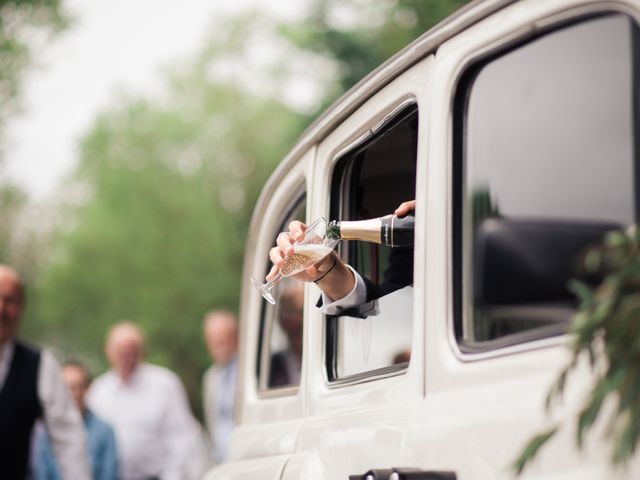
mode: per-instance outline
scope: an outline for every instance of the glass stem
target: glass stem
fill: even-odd
[[[283,277],[279,271],[274,278],[267,282],[264,286],[267,290],[271,290]]]

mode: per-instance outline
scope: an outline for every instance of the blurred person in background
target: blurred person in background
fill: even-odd
[[[278,324],[285,335],[287,344],[284,349],[274,352],[271,357],[268,386],[271,388],[298,385],[300,381],[303,344],[303,315],[304,293],[303,284],[296,281],[283,282],[284,289],[279,295],[276,310]]]
[[[392,361],[391,363],[395,365],[405,363],[409,363],[411,358],[411,351],[408,347],[399,351],[393,356]]]
[[[88,392],[87,403],[94,412],[111,424],[115,431],[120,465],[121,480],[146,480],[157,479],[168,480],[192,478],[192,468],[193,458],[202,447],[199,427],[191,413],[185,391],[179,378],[171,371],[163,367],[143,362],[144,337],[138,326],[129,322],[121,322],[111,327],[106,337],[105,354],[112,369],[95,379]]]
[[[18,326],[25,302],[25,292],[20,276],[15,270],[5,265],[0,266],[0,477],[15,480],[27,478],[31,453],[31,436],[36,419],[42,418],[62,475],[65,479],[90,480],[89,464],[86,452],[85,434],[81,417],[62,379],[58,365],[51,353],[35,348],[16,338]]]
[[[207,370],[203,379],[203,399],[206,425],[213,444],[213,454],[215,462],[219,463],[224,460],[230,436],[234,426],[234,406],[237,365],[238,329],[235,314],[225,310],[214,310],[206,315],[204,319],[204,340],[210,355],[214,363]]]
[[[62,376],[83,418],[88,442],[88,452],[93,480],[118,480],[118,466],[115,437],[113,430],[109,425],[100,419],[87,408],[85,402],[85,397],[91,383],[90,374],[84,365],[75,361],[70,361],[65,364],[62,370]],[[40,429],[36,438],[35,455],[34,480],[61,480],[62,478],[45,431]]]

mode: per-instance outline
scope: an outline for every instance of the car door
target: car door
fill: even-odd
[[[414,293],[423,291],[423,270],[415,271],[411,264],[405,272],[405,285],[376,300],[376,308],[366,319],[343,315],[325,315],[312,304],[306,326],[309,330],[305,371],[308,410],[298,432],[296,453],[285,467],[283,479],[337,479],[388,464],[402,465],[404,461],[403,436],[411,419],[411,414],[423,397],[423,315]],[[426,156],[428,99],[426,93],[432,59],[427,57],[379,91],[332,131],[319,145],[314,173],[312,218],[323,216],[333,219],[355,220],[380,216],[392,212],[402,201],[416,199],[425,203],[425,192],[416,192],[416,179],[427,174]],[[396,260],[397,250],[360,242],[342,241],[338,249],[341,257],[365,277],[374,282],[382,281],[385,273]],[[418,207],[415,246],[402,253],[402,259],[415,256],[415,264],[423,262],[425,209]],[[320,299],[320,290],[311,284],[307,293],[314,299]]]
[[[538,0],[517,2],[465,30],[438,48],[432,75],[429,156],[430,175],[424,180],[429,193],[425,314],[425,401],[419,405],[405,438],[409,463],[421,468],[455,472],[459,480],[512,478],[511,464],[528,439],[556,421],[565,420],[558,434],[522,478],[551,479],[638,478],[637,463],[627,471],[608,471],[609,445],[598,432],[583,456],[577,451],[572,420],[589,385],[586,367],[580,370],[568,387],[564,399],[554,416],[545,416],[545,396],[556,374],[569,361],[565,333],[576,305],[567,287],[568,280],[579,277],[577,267],[582,251],[612,228],[623,228],[637,222],[637,185],[635,181],[638,119],[634,104],[638,58],[638,2],[598,2]]]

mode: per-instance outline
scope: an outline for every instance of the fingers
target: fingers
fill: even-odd
[[[289,232],[282,232],[277,236],[276,241],[277,246],[285,252],[285,254],[293,254],[293,249],[292,245],[296,242],[302,240],[304,237],[304,233],[308,227],[305,224],[299,221],[292,221],[289,225]]]
[[[411,201],[406,201],[400,204],[397,208],[394,213],[398,216],[401,217],[406,215],[410,212],[415,210],[416,201],[414,200],[409,200]]]
[[[265,278],[268,282],[269,281],[274,277],[275,277],[278,272],[280,267],[274,264],[269,272]]]
[[[283,257],[289,255],[293,253],[293,244],[295,240],[290,233],[285,232],[281,232],[276,239],[276,245],[275,249],[279,249],[281,254],[283,254],[278,257]],[[271,257],[271,251],[270,254]]]
[[[290,237],[292,237],[294,241],[300,241],[304,238],[304,233],[308,227],[303,223],[297,220],[293,221],[289,224],[289,233]]]
[[[279,270],[284,262],[284,258],[286,255],[286,253],[281,247],[277,246],[270,249],[269,254],[270,259],[273,264],[271,269],[265,278],[267,280],[271,280]]]
[[[269,257],[271,261],[274,265],[275,266],[279,268],[282,264],[284,261],[284,257],[286,256],[286,252],[282,249],[279,247],[274,247],[270,250],[269,255]]]
[[[269,255],[271,261],[273,265],[266,277],[266,280],[271,280],[277,273],[282,266],[284,262],[285,257],[294,253],[293,244],[304,237],[304,233],[307,227],[305,224],[299,221],[292,221],[289,225],[289,232],[282,232],[277,235],[276,240],[276,246],[270,250]]]

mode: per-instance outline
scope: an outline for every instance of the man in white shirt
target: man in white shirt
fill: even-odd
[[[134,323],[122,322],[112,327],[107,336],[105,351],[111,370],[100,376],[94,381],[88,394],[88,405],[99,416],[112,425],[115,431],[123,480],[145,480],[156,479],[169,480],[189,478],[191,456],[202,448],[199,428],[190,411],[185,391],[178,377],[167,368],[142,362],[144,339],[141,331]]]
[[[213,455],[216,463],[222,462],[225,457],[230,436],[234,426],[234,411],[235,389],[237,370],[237,352],[238,332],[236,319],[233,313],[225,310],[214,310],[206,315],[204,321],[204,337],[207,348],[214,362],[205,373],[203,380],[203,397],[206,425],[213,444]]]
[[[84,428],[80,414],[63,382],[59,368],[53,356],[45,350],[39,350],[15,338],[24,305],[24,290],[21,279],[15,270],[5,265],[0,265],[0,453],[1,477],[19,480],[26,478],[29,464],[31,435],[36,419],[42,418],[63,478],[82,480],[90,480],[90,472],[86,449]]]

